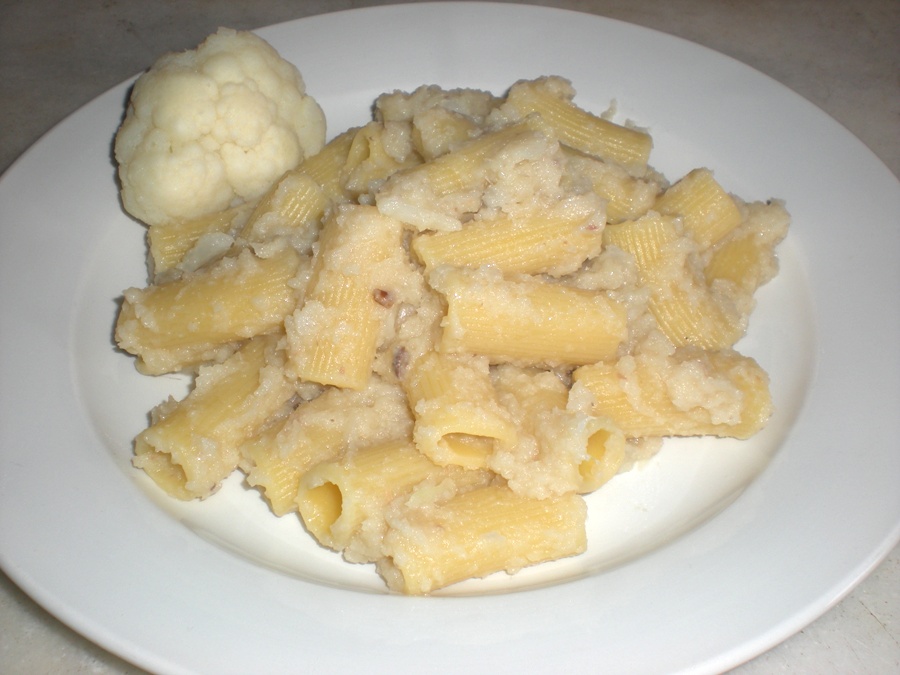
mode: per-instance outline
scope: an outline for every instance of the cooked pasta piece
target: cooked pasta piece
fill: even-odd
[[[786,235],[790,218],[783,205],[777,201],[770,203],[757,202],[745,205],[746,214],[741,225],[707,252],[708,260],[703,270],[708,283],[724,280],[732,283],[746,293],[752,294],[762,285],[774,278],[778,271],[778,260],[774,249]]]
[[[343,183],[351,199],[359,199],[361,195],[375,191],[386,180],[397,171],[421,164],[423,159],[415,152],[412,137],[412,125],[408,122],[393,122],[381,123],[371,122],[357,131],[352,140],[343,174]]]
[[[485,486],[490,480],[489,472],[467,471],[457,467],[439,467],[422,455],[408,437],[393,440],[345,454],[334,460],[318,464],[301,477],[297,498],[298,510],[308,530],[324,545],[343,552],[348,561],[372,562],[382,557],[382,541],[386,527],[385,510],[391,501],[411,492],[414,487],[427,481],[436,487],[442,480],[457,481],[460,487]]]
[[[674,355],[625,357],[616,364],[600,363],[576,369],[573,375],[576,388],[583,388],[590,396],[590,401],[596,413],[607,416],[629,437],[710,435],[746,439],[759,431],[771,415],[772,405],[766,373],[754,360],[729,350],[711,352],[693,349],[680,349]],[[585,394],[572,389],[576,397]]]
[[[507,480],[510,487],[519,494],[539,499],[570,492],[586,493],[593,491],[616,474],[624,459],[625,436],[610,420],[568,405],[568,388],[555,373],[534,369],[524,369],[504,364],[494,370],[493,379],[500,403],[508,410],[518,432],[513,442],[498,442],[488,460],[488,466]]]
[[[318,184],[331,203],[338,203],[347,199],[348,194],[344,184],[344,172],[352,143],[359,129],[351,128],[337,136],[326,144],[320,152],[306,159],[301,165],[304,172]]]
[[[458,112],[441,107],[434,107],[422,111],[415,114],[412,119],[413,125],[413,139],[417,152],[427,161],[445,154],[455,147],[470,139],[480,131],[478,124],[469,117]]]
[[[274,513],[279,516],[298,510],[296,500],[301,476],[317,464],[335,459],[343,453],[383,442],[399,435],[412,434],[412,421],[404,392],[397,386],[386,383],[378,378],[372,378],[368,386],[360,391],[327,387],[315,398],[300,403],[290,414],[273,420],[272,424],[241,445],[242,467],[247,474],[247,483],[262,490]]]
[[[120,348],[138,357],[136,365],[141,372],[154,375],[183,370],[228,354],[242,340],[280,330],[285,317],[292,311],[296,303],[297,291],[291,283],[300,270],[302,258],[290,246],[284,246],[263,259],[248,249],[174,281],[141,289],[126,289],[114,336]]]
[[[585,111],[572,102],[574,91],[569,82],[557,77],[546,77],[531,81],[518,82],[511,87],[502,109],[515,111],[518,117],[523,118],[534,127],[565,144],[582,152],[618,163],[639,176],[644,174],[652,147],[652,139],[650,135],[640,130],[616,124]]]
[[[294,385],[284,375],[284,353],[278,346],[279,336],[261,336],[253,339],[222,363],[201,368],[194,389],[181,401],[170,400],[157,407],[152,414],[151,425],[136,437],[134,464],[145,471],[168,494],[182,500],[208,497],[238,465],[240,444],[262,427],[271,416],[283,408],[294,394]]]
[[[524,567],[581,553],[586,549],[585,521],[587,509],[582,498],[572,494],[540,500],[524,497],[503,486],[489,486],[460,493],[445,503],[426,509],[401,509],[391,514],[384,545],[388,556],[378,563],[379,570],[392,590],[416,595],[426,594],[465,579],[483,577],[498,571],[513,573]]]
[[[490,264],[507,273],[543,274],[560,276],[574,272],[589,258],[596,256],[602,248],[602,231],[605,224],[605,215],[602,202],[582,195],[563,201],[553,209],[519,218],[505,216],[473,221],[456,231],[421,234],[413,240],[413,248],[429,271],[441,265],[477,267]]]
[[[415,417],[413,438],[419,451],[439,465],[457,465],[471,469],[484,468],[496,442],[514,443],[517,431],[507,412],[499,405],[491,381],[487,359],[466,355],[458,356],[431,352],[416,361],[402,382]]]
[[[512,125],[496,131],[488,132],[427,163],[395,174],[376,195],[376,205],[382,213],[396,218],[418,230],[451,231],[461,229],[464,214],[476,212],[482,205],[482,194],[487,184],[486,177],[488,167],[485,159],[495,155],[506,146],[534,134],[526,125]]]
[[[231,247],[234,233],[239,230],[251,213],[252,204],[244,204],[230,209],[187,221],[169,221],[160,224],[152,225],[148,228],[148,243],[151,267],[155,282],[159,283],[178,276],[182,273],[194,271],[209,261],[210,257],[223,253]],[[184,261],[191,251],[197,252],[190,260]],[[204,254],[204,250],[210,251]]]
[[[301,307],[285,321],[289,346],[290,366],[298,379],[359,390],[365,386],[371,374],[382,323],[387,316],[387,310],[377,299],[378,288],[373,283],[376,268],[400,250],[401,225],[398,221],[381,215],[374,207],[345,205],[323,226],[309,290]]]
[[[664,215],[682,216],[685,230],[690,233],[703,249],[717,242],[740,224],[741,214],[735,201],[714,178],[712,172],[705,168],[693,170],[661,194],[652,208]]]
[[[718,349],[730,348],[744,334],[751,305],[748,296],[727,294],[718,289],[708,286],[696,261],[690,257],[697,254],[696,244],[682,236],[677,217],[660,215],[653,212],[639,219],[608,226],[603,232],[606,245],[614,245],[633,255],[636,259],[642,283],[651,290],[649,308],[661,329],[674,345]]]
[[[389,501],[441,469],[418,451],[409,438],[401,438],[345,455],[332,461],[320,463],[301,477],[297,500],[299,512],[307,528],[320,543],[337,550],[345,548],[354,534],[367,518],[379,518]]]
[[[263,242],[278,236],[289,236],[293,245],[300,250],[306,252],[316,240],[321,221],[329,208],[348,198],[349,194],[344,185],[343,175],[356,130],[350,130],[333,139],[318,153],[304,160],[296,169],[286,172],[281,178],[261,199],[250,215],[240,234],[242,239],[252,242]]]
[[[658,179],[647,176],[640,178],[633,176],[623,167],[580,152],[570,148],[564,148],[570,179],[586,181],[594,193],[606,201],[606,214],[608,223],[616,223],[640,217],[652,208],[661,189]]]
[[[620,344],[627,336],[625,309],[605,295],[541,281],[530,277],[507,281],[497,269],[442,268],[431,274],[431,284],[446,300],[448,307],[439,349],[446,352],[468,352],[488,356],[492,362],[508,361],[550,365],[576,365],[600,361],[614,356]]]
[[[500,99],[489,92],[471,89],[445,90],[435,85],[424,85],[409,93],[396,91],[379,96],[375,103],[375,119],[382,122],[401,121],[411,121],[413,125],[413,141],[417,151],[428,162],[477,135],[484,129],[486,119],[499,103]]]
[[[328,199],[319,184],[301,168],[286,173],[261,200],[251,215],[241,233],[241,237],[252,242],[262,242],[278,235],[291,235],[295,243],[300,244],[302,249],[309,250],[317,237],[319,222],[329,204]]]

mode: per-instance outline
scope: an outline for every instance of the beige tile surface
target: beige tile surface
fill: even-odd
[[[868,145],[895,174],[900,176],[900,3],[896,0],[785,0],[593,0],[567,0],[537,4],[569,8],[624,20],[690,39],[738,59],[775,78],[825,110]],[[380,4],[362,1],[212,0],[201,2],[153,2],[141,0],[0,0],[0,172],[56,122],[109,88],[150,64],[163,50],[190,48],[220,25],[249,29],[332,10]],[[900,673],[900,553],[895,549],[871,576],[829,612],[786,642],[735,670],[739,673]],[[79,673],[112,674],[142,672],[88,642],[53,618],[0,574],[0,673]]]

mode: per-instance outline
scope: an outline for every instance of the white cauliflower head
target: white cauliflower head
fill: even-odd
[[[130,214],[149,225],[180,219],[195,218],[258,198],[285,172],[322,148],[325,136],[325,116],[316,101],[305,92],[305,84],[297,68],[282,58],[272,46],[254,34],[221,28],[194,50],[162,56],[134,85],[125,118],[115,138],[115,156],[118,163],[123,205]]]

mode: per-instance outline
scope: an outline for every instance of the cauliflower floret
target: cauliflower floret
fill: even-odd
[[[132,215],[150,226],[177,219],[195,218],[259,198],[279,176],[322,148],[325,136],[325,116],[316,101],[306,93],[303,78],[294,66],[283,59],[271,45],[252,33],[221,28],[194,50],[164,55],[135,83],[124,120],[115,139],[115,156],[118,163],[123,206]]]

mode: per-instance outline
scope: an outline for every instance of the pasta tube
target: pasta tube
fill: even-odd
[[[708,260],[703,270],[708,283],[712,284],[719,280],[728,281],[747,294],[753,294],[759,287],[775,277],[778,271],[778,261],[774,249],[786,235],[790,218],[783,205],[778,202],[765,203],[757,202],[746,205],[747,214],[742,224],[708,252]]]
[[[654,209],[663,215],[677,215],[683,218],[685,230],[690,233],[703,249],[717,242],[740,224],[741,214],[734,200],[714,178],[711,171],[705,168],[693,170],[665,191],[656,201]]]
[[[539,499],[570,492],[586,493],[594,490],[617,473],[624,459],[626,437],[609,419],[568,406],[568,388],[555,373],[505,365],[495,368],[493,379],[500,403],[508,410],[518,432],[514,442],[497,443],[487,465],[507,480],[509,487],[519,494]]]
[[[439,466],[451,464],[471,469],[484,468],[496,442],[513,443],[517,432],[508,414],[498,403],[490,378],[487,359],[467,356],[456,356],[430,352],[415,362],[403,383],[415,416],[414,439],[417,448]]]
[[[319,222],[329,204],[328,199],[320,185],[303,170],[302,167],[288,172],[270,190],[262,199],[249,218],[240,235],[244,239],[254,242],[262,242],[279,234],[292,236],[292,241],[302,249],[309,250],[318,233]]]
[[[285,320],[291,368],[300,380],[361,390],[369,380],[382,324],[388,314],[387,309],[377,301],[379,289],[374,284],[377,268],[400,252],[401,225],[397,220],[383,216],[373,207],[346,205],[324,225],[309,290],[301,307]]]
[[[380,517],[388,502],[439,471],[439,467],[419,452],[409,439],[403,438],[347,454],[335,460],[319,464],[301,477],[297,498],[298,510],[307,528],[321,544],[337,550],[344,549],[366,519]]]
[[[301,257],[288,245],[262,259],[246,248],[236,257],[225,258],[212,265],[175,281],[140,289],[127,288],[115,331],[116,342],[124,350],[138,357],[136,365],[142,373],[155,375],[182,370],[215,358],[247,338],[279,330],[285,317],[295,307],[297,291],[290,284],[300,268]]]
[[[320,152],[304,160],[301,165],[303,172],[315,181],[321,188],[324,194],[331,203],[338,203],[347,199],[347,192],[344,186],[344,170],[347,163],[351,145],[358,130],[351,128],[337,136],[326,144]]]
[[[464,214],[477,212],[481,205],[483,192],[487,184],[488,158],[494,156],[506,146],[536,133],[523,124],[505,127],[497,131],[488,132],[426,163],[395,174],[376,195],[376,205],[382,213],[394,217],[418,230],[453,231],[461,228]]]
[[[439,349],[446,352],[468,352],[488,356],[492,362],[508,361],[550,365],[591,363],[613,357],[627,334],[625,309],[602,293],[585,291],[528,278],[506,281],[497,270],[486,268],[477,270],[458,268],[442,268],[431,275],[432,286],[445,297],[448,307]]]
[[[594,193],[606,201],[607,222],[616,223],[640,217],[653,207],[660,190],[659,182],[648,177],[640,178],[633,176],[624,168],[614,163],[604,161],[569,148],[564,148],[569,173],[588,180]]]
[[[378,568],[391,589],[410,594],[426,594],[467,578],[482,577],[503,570],[512,573],[526,566],[582,553],[586,546],[585,524],[586,507],[582,498],[572,494],[542,500],[530,499],[517,494],[506,487],[488,486],[459,494],[443,504],[434,508],[403,512],[389,521],[390,527],[385,537],[386,558],[378,562]]]
[[[219,237],[225,242],[226,250],[231,244],[232,236],[248,218],[251,212],[252,204],[243,205],[188,221],[168,221],[160,224],[152,225],[148,228],[148,245],[152,272],[157,283],[165,280],[177,270],[188,254],[202,246],[201,242]],[[198,264],[206,261],[205,256],[198,256],[200,260],[182,267],[182,271],[193,271],[202,265]]]
[[[773,410],[766,372],[752,359],[731,351],[708,352],[691,349],[681,349],[673,356],[625,357],[616,364],[595,364],[576,369],[573,375],[576,387],[583,387],[590,395],[595,413],[607,416],[629,437],[713,435],[723,437],[748,438],[762,428]]]
[[[608,226],[604,231],[604,241],[609,245],[615,245],[633,255],[637,262],[641,282],[650,289],[649,308],[660,328],[675,346],[694,346],[712,350],[730,348],[745,332],[750,307],[747,298],[726,294],[715,288],[708,286],[697,264],[691,263],[690,254],[696,254],[696,247],[682,237],[676,217],[651,213],[639,219]]]
[[[268,418],[281,408],[294,394],[294,386],[283,375],[284,354],[277,346],[278,336],[260,336],[252,340],[221,364],[201,368],[194,389],[180,403],[170,400],[153,410],[151,426],[135,438],[134,466],[142,469],[167,493],[179,499],[205,498],[214,492],[218,486],[239,464],[239,445],[263,426]]]
[[[438,467],[418,452],[409,438],[400,438],[346,453],[332,461],[324,462],[314,467],[301,478],[297,499],[298,509],[308,530],[324,545],[342,552],[344,558],[352,562],[374,562],[384,556],[384,540],[387,529],[386,517],[392,502],[423,505],[426,509],[437,500],[471,489],[489,484],[492,475],[485,471],[470,471],[455,467]]]
[[[602,247],[602,231],[605,224],[605,216],[602,204],[598,200],[581,197],[564,201],[555,209],[520,218],[511,218],[505,215],[492,219],[473,221],[457,231],[422,234],[413,241],[413,249],[429,271],[441,265],[476,267],[489,264],[507,273],[546,274],[558,277],[576,271],[585,260],[598,254]]]
[[[649,134],[639,130],[619,125],[585,111],[572,102],[574,91],[567,81],[549,77],[516,83],[509,90],[503,109],[512,110],[521,118],[527,118],[528,124],[565,144],[582,152],[621,164],[636,175],[644,175],[652,146],[652,139]]]
[[[360,391],[327,388],[318,396],[302,403],[286,417],[279,419],[243,444],[240,448],[248,483],[262,490],[274,513],[280,516],[297,510],[297,496],[301,476],[317,464],[335,459],[343,453],[383,442],[398,435],[409,435],[412,431],[412,422],[405,395],[399,387],[373,377],[368,386]]]
[[[400,170],[421,164],[422,160],[414,150],[412,138],[412,128],[410,122],[389,122],[383,123],[371,122],[357,131],[352,139],[343,173],[343,183],[351,198],[376,190],[389,177]]]

